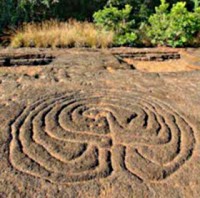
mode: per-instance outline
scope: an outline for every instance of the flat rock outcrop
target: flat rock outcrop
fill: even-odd
[[[169,73],[143,73],[131,68],[125,63],[121,64],[111,55],[106,52],[93,51],[76,53],[70,49],[68,53],[60,55],[49,66],[38,66],[39,70],[30,74],[28,70],[33,68],[23,69],[15,73],[10,70],[1,70],[0,79],[0,197],[92,197],[108,198],[135,197],[166,198],[191,197],[198,198],[200,194],[200,104],[200,71]],[[70,64],[69,58],[73,59],[73,65]]]

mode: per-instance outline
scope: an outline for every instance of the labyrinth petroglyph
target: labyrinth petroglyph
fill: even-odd
[[[24,173],[50,181],[62,184],[77,182],[84,182],[97,179],[105,179],[115,174],[122,172],[126,172],[143,181],[150,182],[160,182],[171,176],[185,165],[192,156],[195,146],[195,131],[189,122],[179,113],[173,108],[161,101],[157,99],[149,97],[144,97],[140,92],[123,92],[100,90],[96,90],[96,92],[88,91],[82,91],[50,96],[39,100],[21,110],[20,114],[13,121],[10,127],[12,138],[10,145],[9,159],[13,167]]]

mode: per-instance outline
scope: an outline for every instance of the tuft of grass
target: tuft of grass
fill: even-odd
[[[113,42],[114,33],[111,31],[107,31],[96,26],[92,23],[86,22],[80,22],[73,20],[66,22],[61,22],[54,20],[46,21],[39,23],[26,23],[20,28],[16,32],[11,38],[11,46],[16,48],[21,47],[32,47],[45,48],[50,47],[54,48],[59,47],[84,47],[101,48],[105,48],[111,46]]]

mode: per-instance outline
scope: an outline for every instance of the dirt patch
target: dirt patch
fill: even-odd
[[[26,74],[32,76],[41,72],[42,70],[42,68],[41,67],[29,66],[30,67],[25,66],[21,66],[19,67],[0,67],[0,74],[9,74],[7,73],[14,74]]]
[[[176,72],[189,71],[200,70],[200,67],[198,66],[196,66],[191,63],[191,64],[186,61],[182,59],[178,60],[172,60],[163,62],[153,61],[149,62],[143,61],[136,61],[129,59],[125,59],[123,60],[129,64],[134,65],[137,70],[144,72],[151,72],[155,73],[166,72]]]

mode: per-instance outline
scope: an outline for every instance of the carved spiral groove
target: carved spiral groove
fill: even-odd
[[[12,139],[10,145],[10,163],[17,169],[30,175],[48,180],[52,182],[65,183],[82,182],[94,179],[103,179],[121,171],[125,171],[143,180],[152,181],[159,181],[168,177],[174,173],[185,163],[189,160],[193,153],[195,142],[194,131],[192,127],[184,117],[167,105],[156,99],[150,98],[144,98],[140,93],[124,92],[125,93],[102,91],[102,93],[82,92],[53,96],[50,98],[42,99],[26,107],[21,113],[13,122],[11,126]]]

